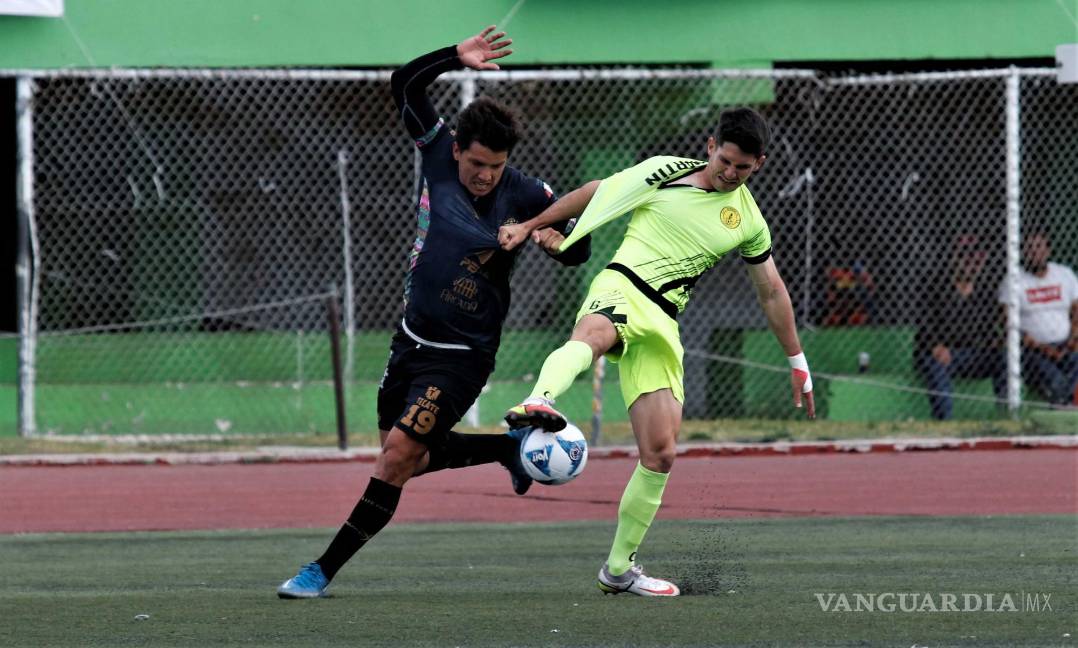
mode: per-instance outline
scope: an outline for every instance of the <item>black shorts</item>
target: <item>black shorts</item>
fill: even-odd
[[[494,367],[494,359],[488,354],[471,350],[440,349],[418,344],[399,330],[392,340],[390,355],[378,394],[378,422],[380,431],[397,427],[414,439],[429,446],[445,444],[446,435],[461,419],[478,397]]]

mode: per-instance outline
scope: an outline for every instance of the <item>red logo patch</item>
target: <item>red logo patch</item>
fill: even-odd
[[[1061,285],[1052,285],[1036,288],[1031,288],[1026,290],[1027,300],[1032,304],[1047,303],[1062,300],[1062,289]]]

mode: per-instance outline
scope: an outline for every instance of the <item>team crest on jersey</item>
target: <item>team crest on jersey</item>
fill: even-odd
[[[722,209],[720,213],[720,219],[727,228],[735,229],[741,224],[741,215],[735,208],[727,206]]]

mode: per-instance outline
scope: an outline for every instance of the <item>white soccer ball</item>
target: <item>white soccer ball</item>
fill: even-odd
[[[524,438],[520,446],[520,456],[525,472],[537,482],[549,485],[557,485],[567,483],[576,477],[584,470],[587,460],[587,442],[582,432],[575,426],[570,423],[562,430],[556,433],[546,431],[540,428],[533,428]]]

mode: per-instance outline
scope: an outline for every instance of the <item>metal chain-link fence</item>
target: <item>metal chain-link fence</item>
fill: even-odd
[[[32,178],[26,207],[29,268],[24,283],[23,338],[1,342],[20,345],[24,427],[43,433],[268,433],[334,429],[325,296],[339,291],[344,306],[346,407],[353,431],[374,431],[374,396],[400,309],[408,253],[414,236],[415,153],[392,104],[387,72],[102,71],[42,74],[21,79],[29,152],[19,167]],[[836,420],[1000,416],[1008,399],[1025,407],[1053,399],[1028,378],[1023,392],[1007,394],[1007,338],[998,291],[1017,255],[1018,231],[1047,227],[1054,261],[1078,268],[1078,86],[1060,86],[1048,70],[829,78],[807,71],[737,72],[702,70],[563,70],[446,75],[430,89],[438,107],[449,119],[478,93],[496,96],[520,111],[526,134],[509,162],[563,192],[659,153],[702,158],[722,108],[750,104],[766,115],[775,134],[766,165],[749,183],[772,230],[777,264],[787,282],[816,382],[821,415]],[[697,418],[790,416],[786,361],[769,332],[736,253],[701,280],[680,323],[686,354],[686,415]],[[592,259],[582,268],[562,268],[531,247],[521,258],[512,281],[514,298],[495,375],[469,422],[490,423],[527,392],[544,356],[565,339],[588,283],[614,252],[627,218],[596,233]],[[585,376],[559,403],[572,419],[587,420],[592,400],[590,377]],[[607,371],[605,417],[625,419],[614,371]],[[1020,204],[1008,203],[1008,181],[1019,181]],[[967,345],[980,348],[973,361],[958,352]],[[1020,121],[1008,121],[1009,99]],[[939,345],[954,357],[943,364]]]

